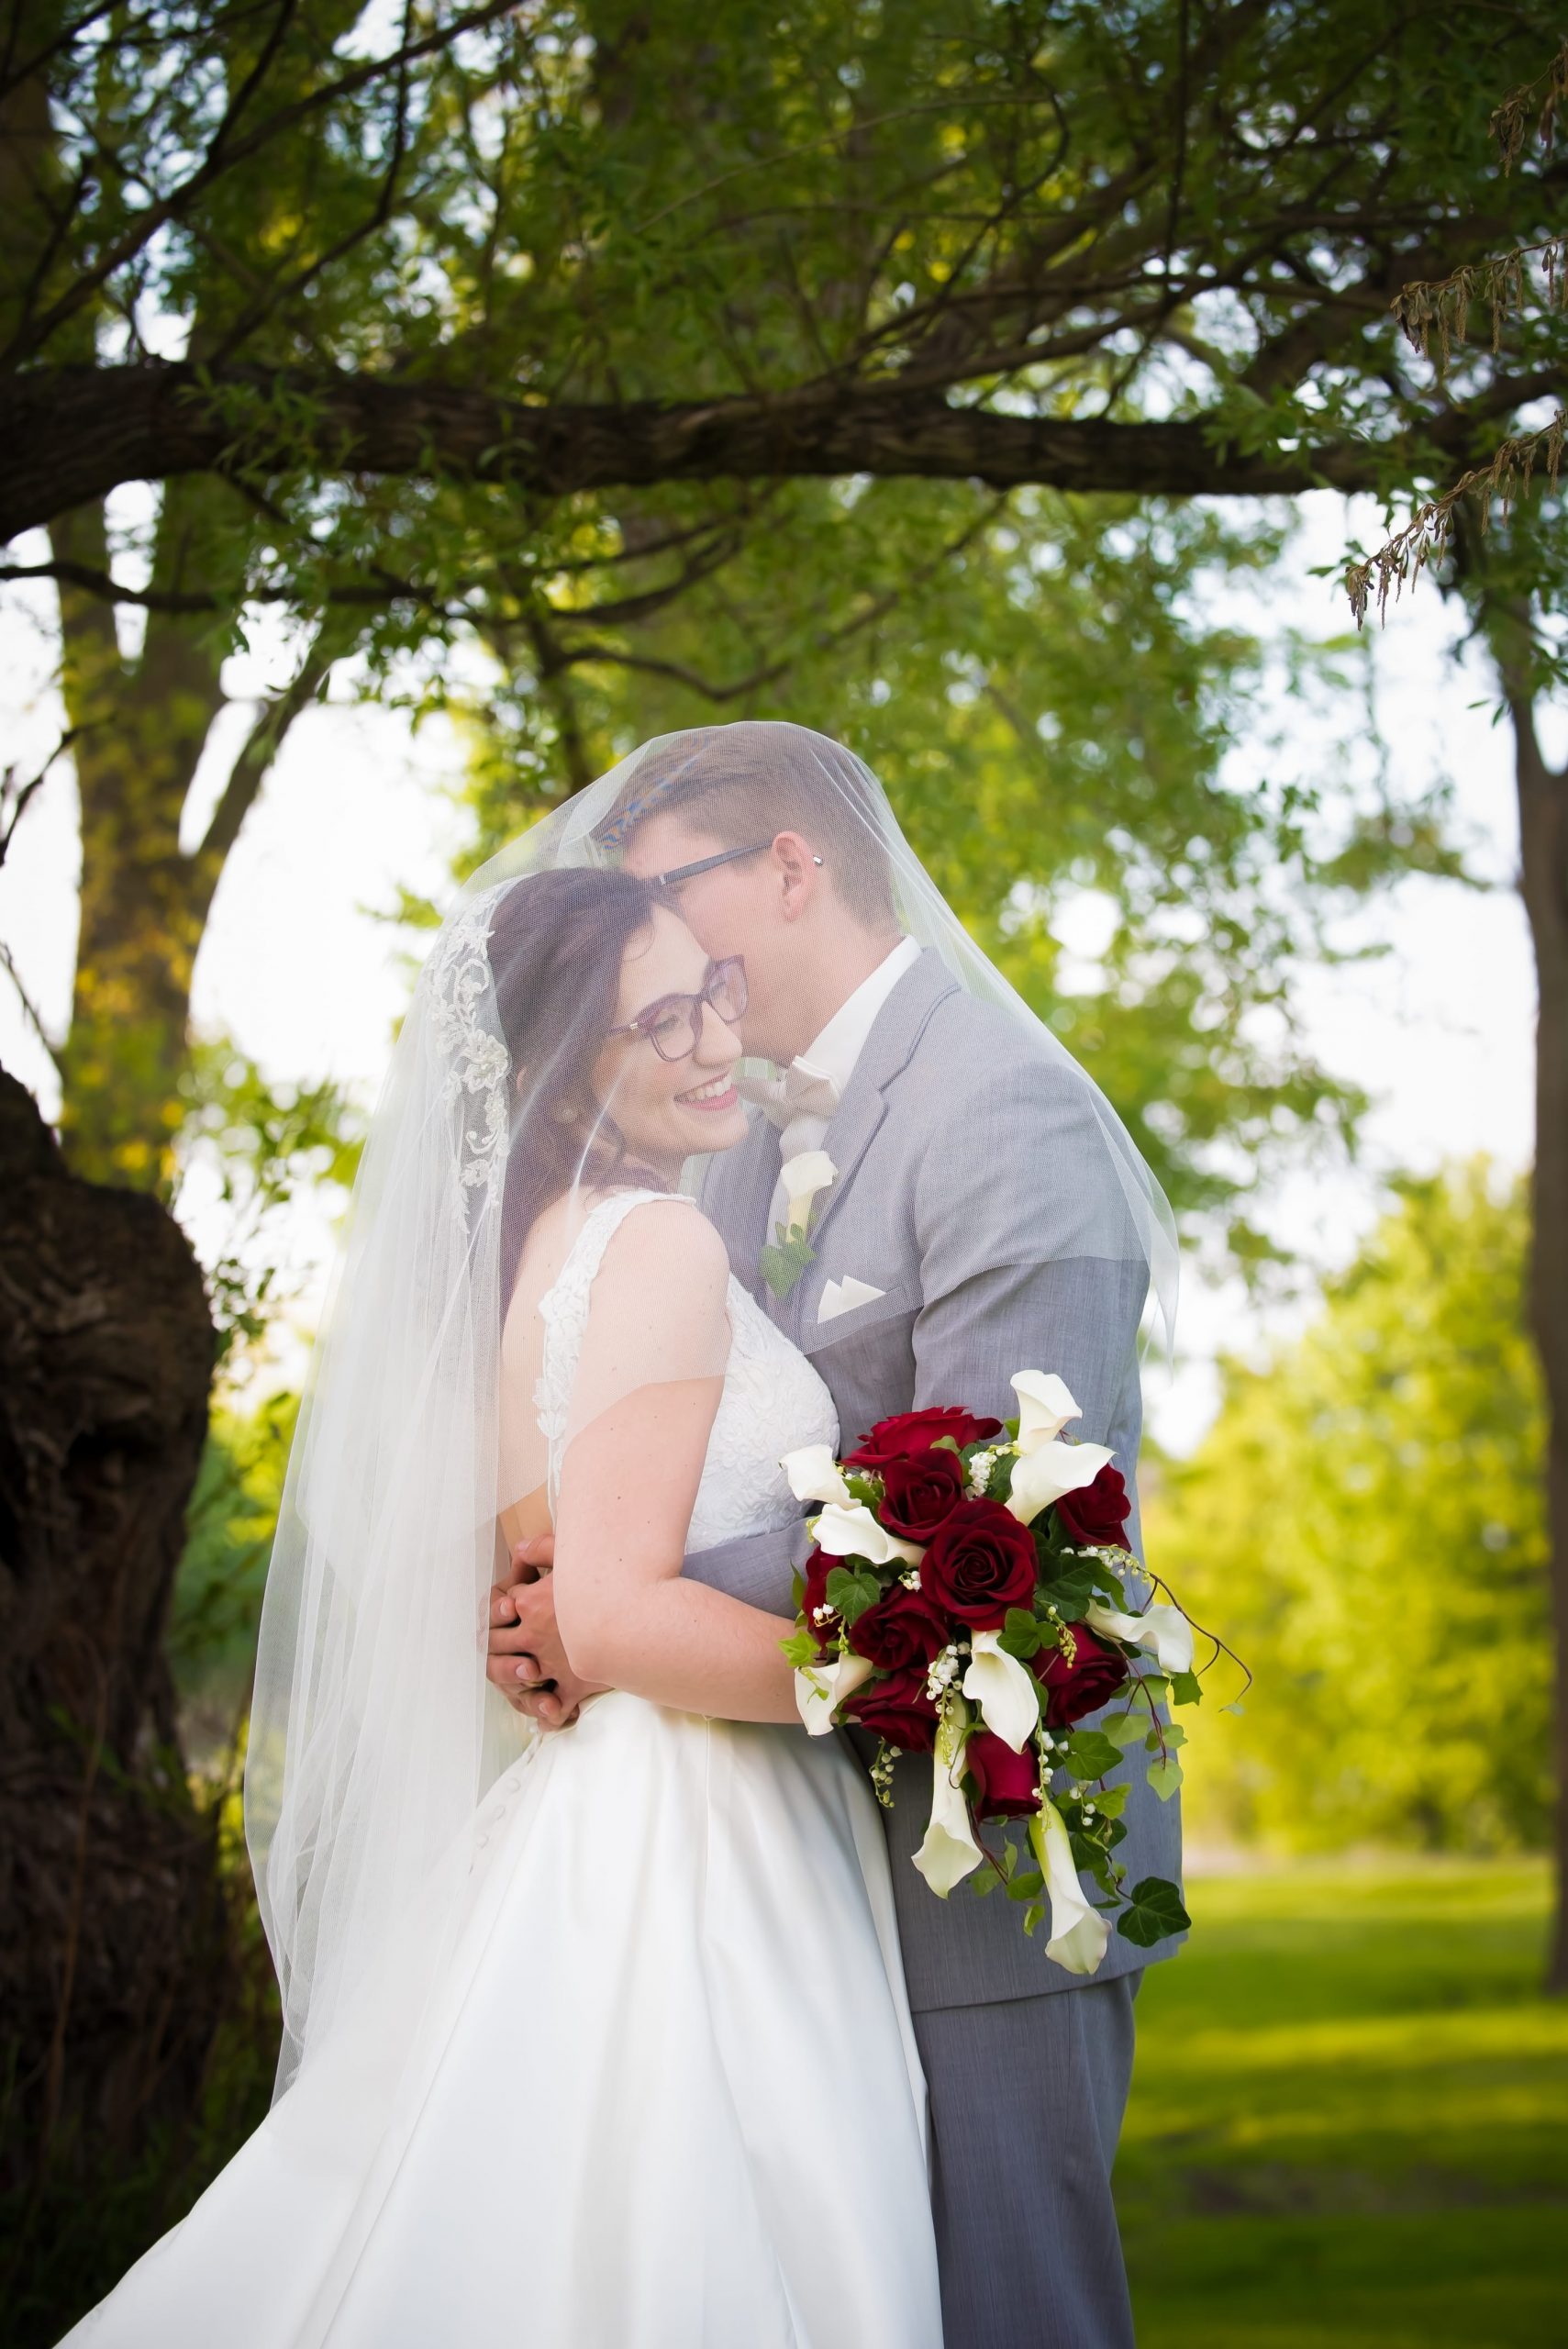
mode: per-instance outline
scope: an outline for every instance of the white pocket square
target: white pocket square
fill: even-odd
[[[884,1290],[851,1276],[845,1276],[842,1281],[828,1280],[822,1291],[817,1316],[819,1324],[884,1296]]]

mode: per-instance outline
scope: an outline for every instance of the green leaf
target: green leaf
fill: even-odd
[[[785,1659],[794,1670],[801,1670],[810,1666],[815,1660],[817,1653],[817,1642],[808,1631],[798,1631],[778,1642]]]
[[[787,1296],[810,1264],[816,1261],[815,1252],[804,1238],[797,1234],[786,1235],[783,1226],[776,1226],[780,1244],[763,1246],[759,1256],[759,1268],[772,1293],[780,1299]]]
[[[1171,1681],[1171,1701],[1177,1705],[1197,1704],[1202,1701],[1203,1692],[1201,1683],[1195,1672],[1189,1671],[1173,1675]]]
[[[986,1898],[996,1889],[999,1880],[995,1872],[986,1867],[981,1867],[968,1880],[975,1898]]]
[[[1018,1847],[1008,1839],[1004,1843],[1000,1856],[1005,1876],[1010,1880],[1017,1867],[1019,1856]]]
[[[1140,1705],[1102,1723],[1102,1733],[1125,1751],[1139,1743],[1148,1734],[1148,1716]]]
[[[805,1579],[797,1569],[792,1575],[792,1600],[796,1615],[803,1610],[805,1598]]]
[[[1100,1816],[1114,1819],[1119,1816],[1130,1793],[1130,1785],[1125,1781],[1115,1786],[1102,1787],[1094,1797],[1096,1811]]]
[[[1149,1765],[1147,1776],[1149,1785],[1158,1798],[1162,1801],[1169,1800],[1183,1782],[1182,1765],[1175,1755],[1172,1754],[1168,1758],[1155,1761]]]
[[[1128,1907],[1118,1919],[1117,1932],[1138,1946],[1147,1948],[1170,1935],[1189,1929],[1191,1921],[1175,1886],[1164,1879],[1147,1877],[1134,1887]]]
[[[1077,1730],[1067,1740],[1066,1758],[1076,1777],[1091,1780],[1102,1778],[1123,1759],[1121,1747],[1110,1737],[1096,1730]]]
[[[1045,1912],[1042,1904],[1036,1903],[1026,1910],[1023,1921],[1023,1925],[1026,1935],[1032,1937],[1038,1926],[1043,1920]]]
[[[1007,1610],[998,1643],[1004,1652],[1021,1661],[1027,1661],[1039,1652],[1043,1642],[1040,1629],[1032,1613],[1021,1609],[1012,1608]]]
[[[1012,1877],[1007,1887],[1008,1898],[1019,1901],[1029,1901],[1036,1898],[1043,1889],[1043,1878],[1038,1871],[1030,1870]]]
[[[951,1434],[945,1434],[934,1440],[929,1449],[946,1449],[962,1457],[961,1449],[956,1441]]]
[[[1164,1742],[1168,1749],[1173,1749],[1184,1745],[1187,1741],[1186,1731],[1182,1725],[1174,1723],[1167,1723],[1163,1730]]]
[[[838,1566],[828,1572],[825,1587],[827,1602],[837,1610],[846,1626],[851,1626],[882,1597],[882,1585],[875,1572],[869,1565],[858,1569]]]
[[[879,1507],[883,1497],[882,1486],[878,1482],[863,1475],[849,1472],[844,1478],[853,1498],[874,1509]]]

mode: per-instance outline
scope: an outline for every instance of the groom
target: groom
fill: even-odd
[[[713,959],[743,955],[751,1000],[740,1030],[747,1051],[784,1071],[745,1143],[710,1162],[701,1203],[726,1240],[734,1272],[814,1364],[832,1393],[846,1445],[879,1419],[926,1405],[956,1404],[1005,1418],[1017,1410],[1009,1375],[1027,1367],[1061,1373],[1084,1411],[1073,1433],[1111,1446],[1131,1490],[1141,1422],[1136,1345],[1147,1267],[1081,1075],[1012,1014],[968,996],[938,957],[900,934],[885,851],[845,781],[850,763],[839,748],[798,727],[747,722],[672,737],[642,761],[600,837],[621,847],[628,869],[656,880]],[[908,1994],[929,2091],[934,2145],[933,2191],[947,2349],[1131,2349],[1132,2321],[1109,2178],[1134,2055],[1133,2001],[1142,1965],[1174,1953],[1173,1940],[1145,1952],[1114,1934],[1098,1974],[1087,1982],[1056,1967],[1006,1899],[935,1898],[911,1865],[929,1806],[929,1760],[906,1755],[896,1765],[886,1824]],[[559,1722],[580,1698],[553,1631],[547,1576],[495,1594],[490,1676],[520,1709]],[[751,1537],[686,1559],[684,1572],[782,1617],[792,1615],[791,1573],[805,1544],[802,1530]],[[820,1147],[836,1170],[809,1229],[813,1260],[782,1297],[759,1278],[759,1254],[784,1217],[780,1164]],[[1118,1859],[1138,1878],[1179,1874],[1176,1809],[1152,1801],[1138,1759]],[[519,1677],[556,1682],[552,1694],[519,1687]]]

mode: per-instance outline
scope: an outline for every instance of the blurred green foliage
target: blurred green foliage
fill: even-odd
[[[1239,1679],[1223,1661],[1210,1677],[1211,1699],[1190,1731],[1190,1827],[1296,1850],[1369,1842],[1460,1851],[1504,1850],[1543,1841],[1550,1815],[1547,1551],[1541,1487],[1544,1429],[1539,1375],[1521,1317],[1529,1215],[1523,1185],[1504,1183],[1484,1161],[1397,1186],[1397,1198],[1350,1269],[1330,1282],[1313,1324],[1260,1367],[1228,1366],[1219,1418],[1192,1459],[1167,1464],[1144,1516],[1151,1559],[1191,1611],[1242,1653],[1257,1675],[1240,1719],[1214,1711]]]
[[[1142,2349],[1535,2349],[1562,2338],[1562,2243],[1568,2180],[1568,2008],[1538,1995],[1550,1885],[1538,1864],[1437,1865],[1395,1871],[1318,1867],[1197,1880],[1187,1887],[1195,1930],[1176,1961],[1149,1969],[1138,2004],[1139,2058],[1115,2180]]]

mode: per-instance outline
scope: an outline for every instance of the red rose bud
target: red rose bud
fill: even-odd
[[[938,1717],[937,1709],[926,1694],[927,1667],[921,1663],[865,1685],[852,1695],[843,1709],[868,1731],[906,1753],[926,1753],[933,1749]]]
[[[850,1642],[856,1652],[886,1671],[900,1672],[918,1663],[923,1675],[925,1667],[948,1642],[949,1629],[946,1618],[922,1593],[897,1586],[864,1611],[849,1631]]]
[[[934,1407],[894,1416],[877,1422],[868,1435],[862,1437],[860,1448],[846,1456],[842,1464],[882,1468],[890,1460],[913,1457],[929,1452],[940,1438],[948,1437],[961,1448],[1001,1432],[1002,1423],[995,1419],[978,1417],[958,1407]]]
[[[1125,1546],[1125,1528],[1130,1508],[1121,1471],[1107,1464],[1086,1488],[1061,1496],[1054,1505],[1058,1524],[1070,1542],[1078,1546]]]
[[[1059,1648],[1042,1648],[1032,1660],[1032,1666],[1044,1692],[1042,1710],[1046,1726],[1055,1731],[1067,1728],[1110,1701],[1129,1676],[1128,1657],[1079,1623],[1070,1628],[1075,1652],[1072,1663]]]
[[[975,1785],[972,1806],[978,1820],[1030,1816],[1039,1809],[1039,1765],[1033,1742],[1027,1742],[1021,1753],[1014,1752],[1003,1740],[988,1731],[978,1730],[970,1736],[962,1751],[965,1765]]]
[[[922,1591],[932,1600],[975,1629],[1000,1629],[1009,1608],[1031,1606],[1036,1584],[1036,1553],[1033,1537],[1001,1504],[983,1499],[964,1502],[931,1541],[920,1566]]]
[[[836,1646],[839,1625],[837,1615],[833,1614],[826,1621],[818,1620],[817,1610],[828,1606],[826,1587],[828,1574],[842,1562],[814,1547],[806,1563],[804,1577],[803,1610],[807,1629],[817,1642],[819,1652],[826,1653]]]
[[[889,1460],[883,1468],[884,1496],[878,1515],[883,1525],[900,1537],[925,1544],[949,1519],[964,1497],[965,1479],[963,1464],[954,1453],[944,1449],[927,1451],[916,1456]]]

